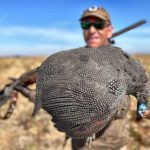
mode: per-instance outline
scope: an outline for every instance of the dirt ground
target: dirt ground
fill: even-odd
[[[50,121],[51,117],[47,113],[42,110],[41,109],[37,116],[32,117],[32,113],[34,105],[21,95],[19,96],[16,107],[13,114],[9,119],[5,120],[0,119],[0,150],[62,150],[63,145],[65,138],[65,134],[58,131],[54,128],[52,122]],[[0,89],[4,88],[4,85],[10,82],[9,77],[17,78],[23,73],[32,69],[40,65],[41,63],[47,57],[8,57],[2,58],[1,56],[0,61]],[[129,143],[128,146],[128,150],[146,150],[150,149],[150,120],[143,120],[139,122],[135,122],[135,117],[136,101],[132,96],[132,102],[130,112],[129,111],[128,116],[131,122]],[[150,76],[150,55],[137,55],[133,57],[141,62],[144,66],[146,70],[148,75]],[[7,109],[10,102],[6,102],[8,103],[4,105],[0,108],[0,117],[2,117]],[[69,138],[66,145],[63,150],[71,150],[70,140]],[[35,88],[35,85],[30,88]]]

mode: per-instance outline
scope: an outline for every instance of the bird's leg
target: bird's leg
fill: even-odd
[[[96,135],[95,136],[95,132],[92,136],[87,138],[86,140],[86,144],[88,147],[90,149],[92,145],[92,141],[94,140]]]
[[[18,93],[14,91],[12,94],[11,99],[11,101],[8,109],[4,116],[4,117],[1,118],[3,119],[8,119],[12,114],[16,106],[17,99],[18,97]]]
[[[25,86],[19,85],[17,85],[14,89],[18,92],[19,92],[24,96],[30,100],[28,101],[34,102],[35,100],[35,90],[32,90]]]

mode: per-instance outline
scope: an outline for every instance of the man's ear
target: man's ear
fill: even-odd
[[[113,28],[111,24],[107,29],[108,29],[107,39],[108,37],[108,39],[112,37],[113,32]]]

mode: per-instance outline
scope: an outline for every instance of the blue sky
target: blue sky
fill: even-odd
[[[123,1],[119,0],[59,0],[0,0],[0,56],[21,55],[48,55],[62,50],[80,47],[85,45],[84,41],[82,37],[82,31],[80,28],[79,19],[81,15],[83,10],[91,6],[101,6],[105,8],[110,13],[112,22],[114,27],[114,32],[119,30],[142,19],[146,19],[147,23],[116,38],[115,37],[116,45],[122,48],[129,54],[142,53],[150,53],[150,0],[127,0]]]

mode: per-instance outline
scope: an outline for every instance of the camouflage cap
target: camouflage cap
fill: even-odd
[[[110,21],[110,17],[108,13],[104,8],[100,7],[92,6],[94,7],[90,7],[84,11],[80,19],[80,21],[81,21],[86,18],[92,16],[106,21]]]

